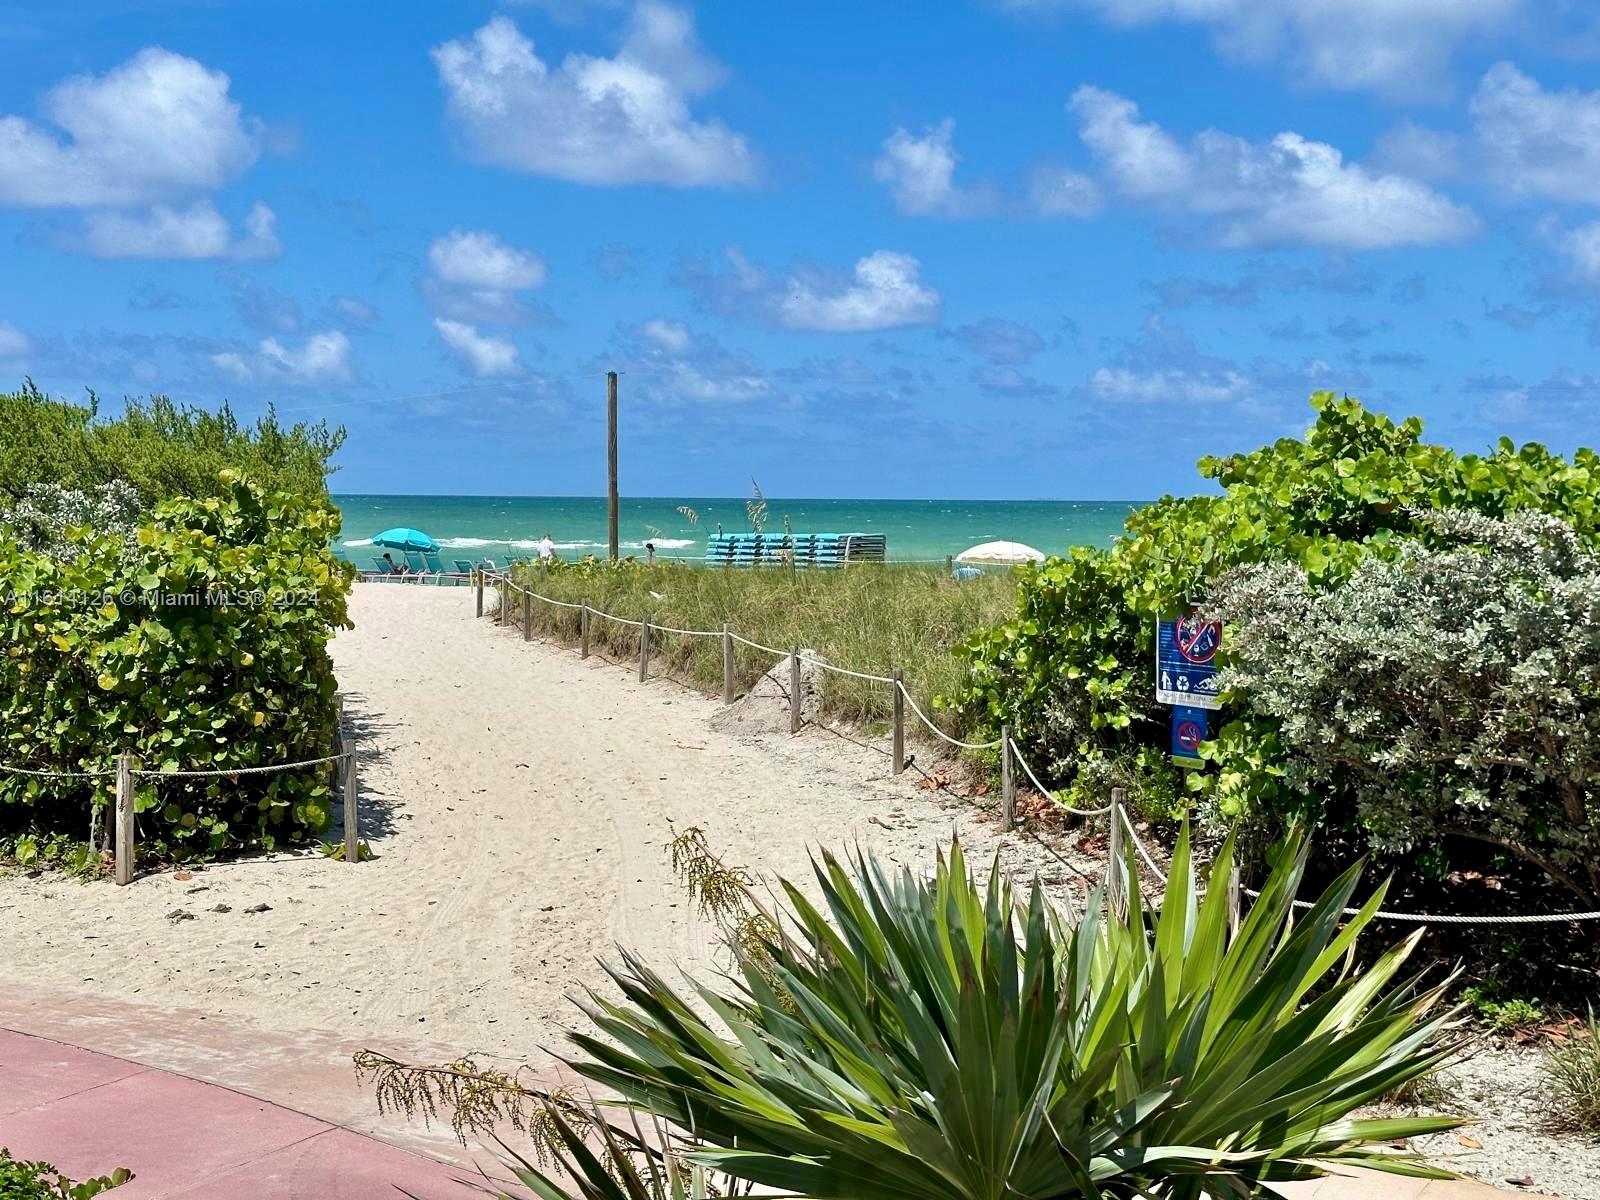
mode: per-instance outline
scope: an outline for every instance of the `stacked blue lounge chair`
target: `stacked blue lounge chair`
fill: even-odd
[[[792,558],[796,566],[821,567],[838,567],[848,562],[885,561],[886,541],[883,535],[849,534],[805,534],[779,535],[748,533],[715,534],[709,538],[705,559],[708,565],[747,567],[786,564]]]

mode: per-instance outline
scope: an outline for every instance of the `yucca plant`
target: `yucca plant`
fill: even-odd
[[[1273,1194],[1264,1184],[1316,1175],[1322,1165],[1353,1164],[1413,1175],[1443,1176],[1391,1143],[1455,1126],[1456,1118],[1357,1119],[1353,1111],[1447,1061],[1456,1048],[1456,1013],[1440,1009],[1443,988],[1400,976],[1416,933],[1357,971],[1352,949],[1383,899],[1382,887],[1350,918],[1342,914],[1357,887],[1359,867],[1344,873],[1304,912],[1292,907],[1308,851],[1297,837],[1232,936],[1225,892],[1233,846],[1214,859],[1204,893],[1194,883],[1187,834],[1180,839],[1159,911],[1146,911],[1132,887],[1126,912],[1108,911],[1098,895],[1077,919],[1053,912],[1036,881],[1023,906],[996,864],[984,885],[973,882],[957,842],[929,880],[860,854],[814,862],[822,906],[780,880],[785,906],[764,946],[736,948],[737,965],[722,984],[681,993],[631,953],[611,973],[622,1000],[591,993],[585,1006],[597,1031],[572,1037],[586,1057],[572,1064],[592,1082],[672,1126],[689,1161],[757,1185],[820,1200],[972,1200]],[[566,1165],[593,1196],[606,1186],[588,1170],[572,1145]]]

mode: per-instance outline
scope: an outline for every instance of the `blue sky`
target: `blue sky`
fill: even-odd
[[[1503,434],[1568,450],[1600,434],[1600,17],[1575,0],[967,0],[922,6],[847,4],[677,6],[655,0],[551,0],[498,5],[130,4],[89,1],[75,6],[0,5],[0,265],[0,376],[69,396],[147,394],[347,425],[336,490],[590,495],[604,489],[604,371],[621,371],[623,488],[633,494],[741,494],[753,476],[770,495],[1136,498],[1194,487],[1193,460],[1303,431],[1312,390],[1346,391],[1397,415],[1422,414],[1433,437],[1474,450]]]

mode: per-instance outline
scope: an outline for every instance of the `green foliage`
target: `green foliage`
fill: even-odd
[[[1009,722],[1029,760],[1052,771],[1070,803],[1104,802],[1101,787],[1110,772],[1128,776],[1136,803],[1147,813],[1168,806],[1177,787],[1207,815],[1231,822],[1269,811],[1279,818],[1322,813],[1314,795],[1285,778],[1285,751],[1277,719],[1242,705],[1227,708],[1206,746],[1206,768],[1175,776],[1165,757],[1169,715],[1153,698],[1154,624],[1205,600],[1214,581],[1231,569],[1254,563],[1292,563],[1316,589],[1336,586],[1369,557],[1392,557],[1401,539],[1434,537],[1422,514],[1439,509],[1464,509],[1494,517],[1529,509],[1561,516],[1588,546],[1600,535],[1600,457],[1585,449],[1566,462],[1535,443],[1518,448],[1504,440],[1488,455],[1462,455],[1422,441],[1420,420],[1396,422],[1349,399],[1322,392],[1311,399],[1317,420],[1304,440],[1284,439],[1252,453],[1201,461],[1200,473],[1220,486],[1222,494],[1163,499],[1129,516],[1126,536],[1109,550],[1081,549],[1038,566],[1021,568],[1014,617],[970,637],[961,648],[974,667],[970,681],[947,694],[955,711],[991,728]]]
[[[134,1176],[125,1168],[118,1168],[110,1174],[96,1177],[75,1183],[57,1171],[53,1165],[40,1161],[22,1161],[15,1159],[7,1148],[0,1147],[0,1200],[87,1200],[124,1183]]]
[[[669,563],[646,566],[630,559],[614,565],[590,558],[575,563],[525,564],[514,572],[515,582],[543,595],[572,604],[582,601],[616,616],[684,629],[720,630],[726,621],[738,635],[776,648],[801,647],[840,667],[886,676],[899,666],[918,703],[928,710],[932,696],[958,687],[967,675],[966,664],[953,657],[950,649],[974,629],[1002,617],[1014,588],[1008,576],[991,576],[965,582],[952,581],[941,568],[891,564],[861,564],[845,570],[709,569]],[[682,636],[657,630],[652,632],[652,661],[708,691],[720,691],[723,674],[720,639]],[[891,693],[884,685],[822,671],[816,680],[822,713],[849,720],[876,720],[891,715]],[[595,651],[637,658],[638,630],[595,618],[590,625]],[[531,613],[536,631],[571,642],[578,640],[578,611],[533,602]],[[773,656],[735,643],[736,687],[749,688],[773,665]],[[962,715],[944,714],[946,730],[960,736],[969,723]],[[514,596],[510,616],[520,621],[520,604]]]
[[[1520,997],[1502,998],[1486,987],[1472,986],[1462,990],[1460,999],[1476,1017],[1500,1033],[1509,1033],[1539,1025],[1546,1019],[1546,1014],[1536,1002]]]
[[[1357,887],[1359,869],[1348,870],[1307,912],[1292,913],[1308,851],[1296,837],[1235,935],[1229,935],[1226,891],[1232,844],[1216,858],[1202,899],[1181,836],[1159,913],[1145,912],[1134,888],[1127,913],[1103,912],[1098,896],[1078,919],[1051,910],[1037,882],[1023,903],[995,863],[986,885],[973,882],[958,843],[930,880],[859,855],[846,864],[826,854],[815,868],[820,910],[799,887],[779,881],[787,905],[761,954],[740,953],[729,980],[683,995],[631,953],[611,973],[622,1000],[591,993],[586,1007],[597,1031],[572,1038],[586,1057],[571,1065],[598,1087],[656,1115],[682,1134],[686,1159],[766,1189],[824,1200],[1032,1200],[1045,1197],[1246,1196],[1262,1182],[1315,1176],[1318,1163],[1363,1165],[1424,1176],[1438,1173],[1380,1143],[1453,1127],[1455,1118],[1359,1119],[1351,1112],[1436,1068],[1455,1050],[1451,1013],[1439,1011],[1440,991],[1400,975],[1417,935],[1378,956],[1365,973],[1341,969],[1384,894],[1382,887],[1349,921],[1341,914]]]
[[[1448,509],[1417,515],[1428,539],[1402,538],[1393,557],[1369,557],[1338,588],[1318,588],[1297,564],[1261,564],[1229,572],[1213,585],[1206,611],[1228,628],[1228,664],[1218,680],[1246,711],[1272,721],[1278,728],[1286,771],[1299,789],[1322,797],[1324,823],[1355,829],[1385,853],[1412,853],[1453,837],[1489,844],[1541,870],[1589,908],[1600,902],[1600,676],[1600,557],[1584,551],[1574,530],[1556,518],[1527,512],[1503,520]],[[1306,653],[1307,630],[1315,630],[1315,653]]]
[[[271,495],[225,472],[213,498],[169,500],[139,529],[132,545],[82,527],[72,532],[78,554],[61,559],[25,549],[0,526],[0,762],[43,770],[111,772],[117,752],[127,749],[146,769],[225,770],[322,757],[332,744],[337,689],[326,644],[344,626],[350,570],[326,550],[339,528],[338,510],[291,494]],[[303,839],[321,832],[329,820],[329,769],[321,766],[298,771],[203,778],[141,778],[136,800],[141,850],[180,857]],[[86,835],[91,805],[102,810],[114,798],[114,779],[52,779],[0,773],[0,833]]]
[[[74,556],[78,552],[73,530],[86,526],[100,533],[130,541],[143,515],[143,505],[138,492],[124,481],[114,480],[86,492],[56,484],[30,484],[16,504],[0,512],[0,524],[9,526],[24,547],[60,557]]]
[[[1566,1126],[1600,1138],[1600,1021],[1591,1007],[1587,1020],[1568,1038],[1547,1050],[1546,1069],[1551,1080],[1559,1119]]]
[[[231,468],[258,482],[267,492],[288,491],[326,501],[330,458],[344,442],[343,428],[329,429],[325,422],[281,426],[271,409],[252,426],[241,424],[226,404],[214,412],[176,404],[166,397],[128,398],[120,418],[101,418],[98,399],[91,393],[87,407],[53,400],[28,381],[15,393],[0,393],[0,502],[22,499],[30,485],[51,483],[89,493],[118,479],[134,487],[147,506],[168,498],[219,496],[218,473]]]

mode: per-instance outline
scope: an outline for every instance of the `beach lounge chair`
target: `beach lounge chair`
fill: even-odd
[[[475,568],[473,564],[470,560],[462,559],[453,559],[452,562],[456,573],[460,575],[470,575]]]
[[[447,574],[438,553],[430,551],[424,551],[423,556],[426,567],[429,573],[434,576],[437,582],[441,582]]]
[[[410,573],[415,576],[422,576],[428,574],[428,569],[422,559],[420,552],[414,550],[406,549],[403,553]]]
[[[376,558],[372,560],[375,574],[386,581],[394,577],[396,573],[392,565],[384,559],[380,558]]]

